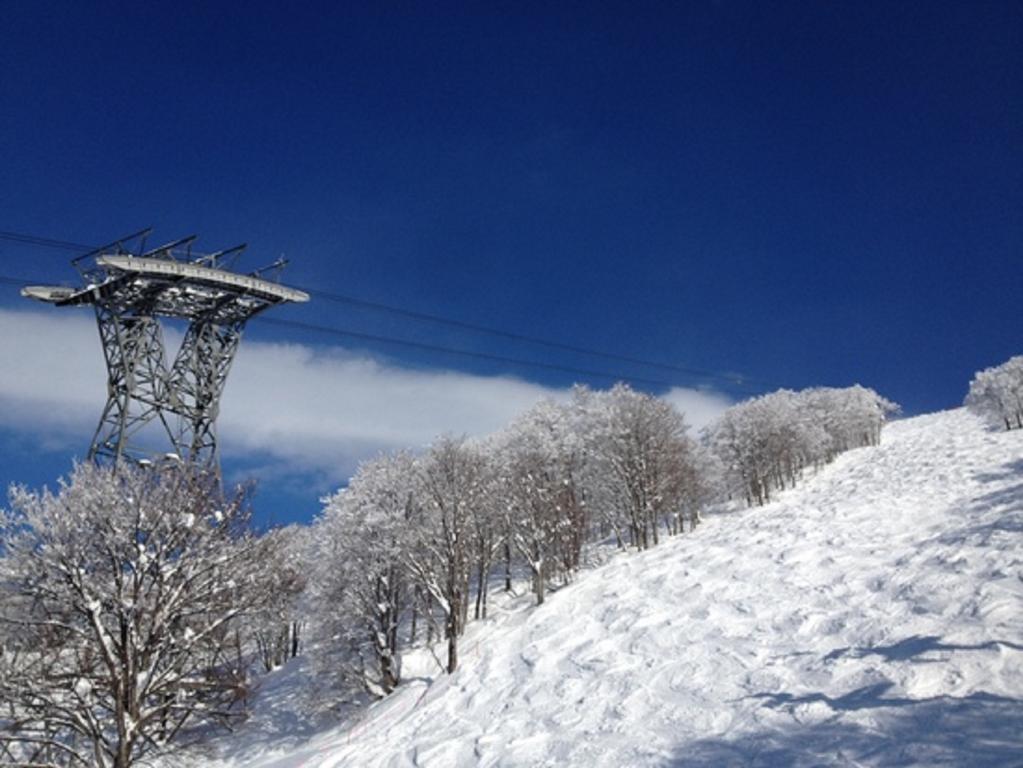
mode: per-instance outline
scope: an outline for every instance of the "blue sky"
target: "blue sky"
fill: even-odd
[[[721,1],[672,4],[367,4],[9,3],[0,26],[0,229],[95,244],[151,224],[163,241],[196,231],[210,250],[246,241],[248,269],[288,255],[286,281],[477,324],[706,371],[742,374],[751,389],[864,383],[916,413],[958,405],[972,372],[1020,353],[1023,221],[1023,7],[1016,3],[765,3]],[[281,520],[307,518],[361,455],[405,441],[419,446],[438,430],[485,432],[539,394],[557,393],[578,379],[603,387],[611,380],[311,334],[254,323],[225,398],[224,459],[232,475],[260,477],[260,516]],[[87,445],[102,404],[104,374],[86,313],[42,322],[12,286],[0,286],[1,334],[7,339],[0,431],[1,481],[52,482]],[[675,384],[680,404],[701,413],[742,394],[725,379],[705,379],[550,349],[321,300],[278,311],[277,317]],[[42,282],[72,280],[67,253],[0,242],[0,273]],[[261,385],[291,364],[291,384]],[[50,356],[57,338],[82,341]]]

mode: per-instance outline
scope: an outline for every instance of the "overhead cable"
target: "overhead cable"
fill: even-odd
[[[573,353],[679,373],[706,380],[722,381],[735,388],[745,391],[744,384],[769,388],[773,385],[737,375],[706,370],[636,357],[563,342],[464,321],[430,313],[407,309],[380,302],[362,299],[334,292],[297,285],[295,287],[317,297],[334,302],[399,316],[418,321],[427,322]],[[16,232],[0,231],[0,239],[13,241],[22,244],[77,251],[94,250],[88,245]]]

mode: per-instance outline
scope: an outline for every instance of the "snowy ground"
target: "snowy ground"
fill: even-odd
[[[699,530],[643,554],[625,554],[550,596],[546,605],[533,610],[526,599],[509,603],[490,620],[469,627],[460,672],[449,677],[414,659],[424,677],[412,680],[353,723],[312,734],[287,703],[296,691],[285,680],[264,695],[263,711],[232,741],[223,765],[285,766],[614,766],[1023,765],[1023,432],[991,433],[961,409],[907,420],[887,427],[880,447],[852,451],[768,507],[712,517]]]

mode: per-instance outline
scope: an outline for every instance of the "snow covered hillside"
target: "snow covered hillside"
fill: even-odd
[[[468,628],[462,667],[451,677],[412,659],[402,686],[354,722],[298,743],[259,738],[260,715],[236,739],[224,764],[266,766],[557,766],[1023,765],[1023,431],[991,432],[964,409],[899,421],[885,429],[881,447],[853,450],[766,507],[710,517],[700,529],[641,554],[627,553],[555,593],[538,609],[516,601]]]

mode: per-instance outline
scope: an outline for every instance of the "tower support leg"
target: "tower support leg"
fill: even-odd
[[[182,454],[191,463],[218,471],[217,439],[215,425],[219,410],[219,402],[232,364],[241,340],[244,321],[218,323],[197,317],[190,325],[172,367],[168,385],[176,397],[176,411],[179,416],[179,424],[176,441],[186,453]]]
[[[124,457],[139,459],[146,455],[132,440],[149,422],[159,421],[174,445],[175,450],[180,451],[164,413],[168,393],[164,343],[160,323],[152,316],[120,312],[97,302],[95,306],[98,328],[107,368],[107,400],[89,451],[89,458],[97,461],[116,463]]]

